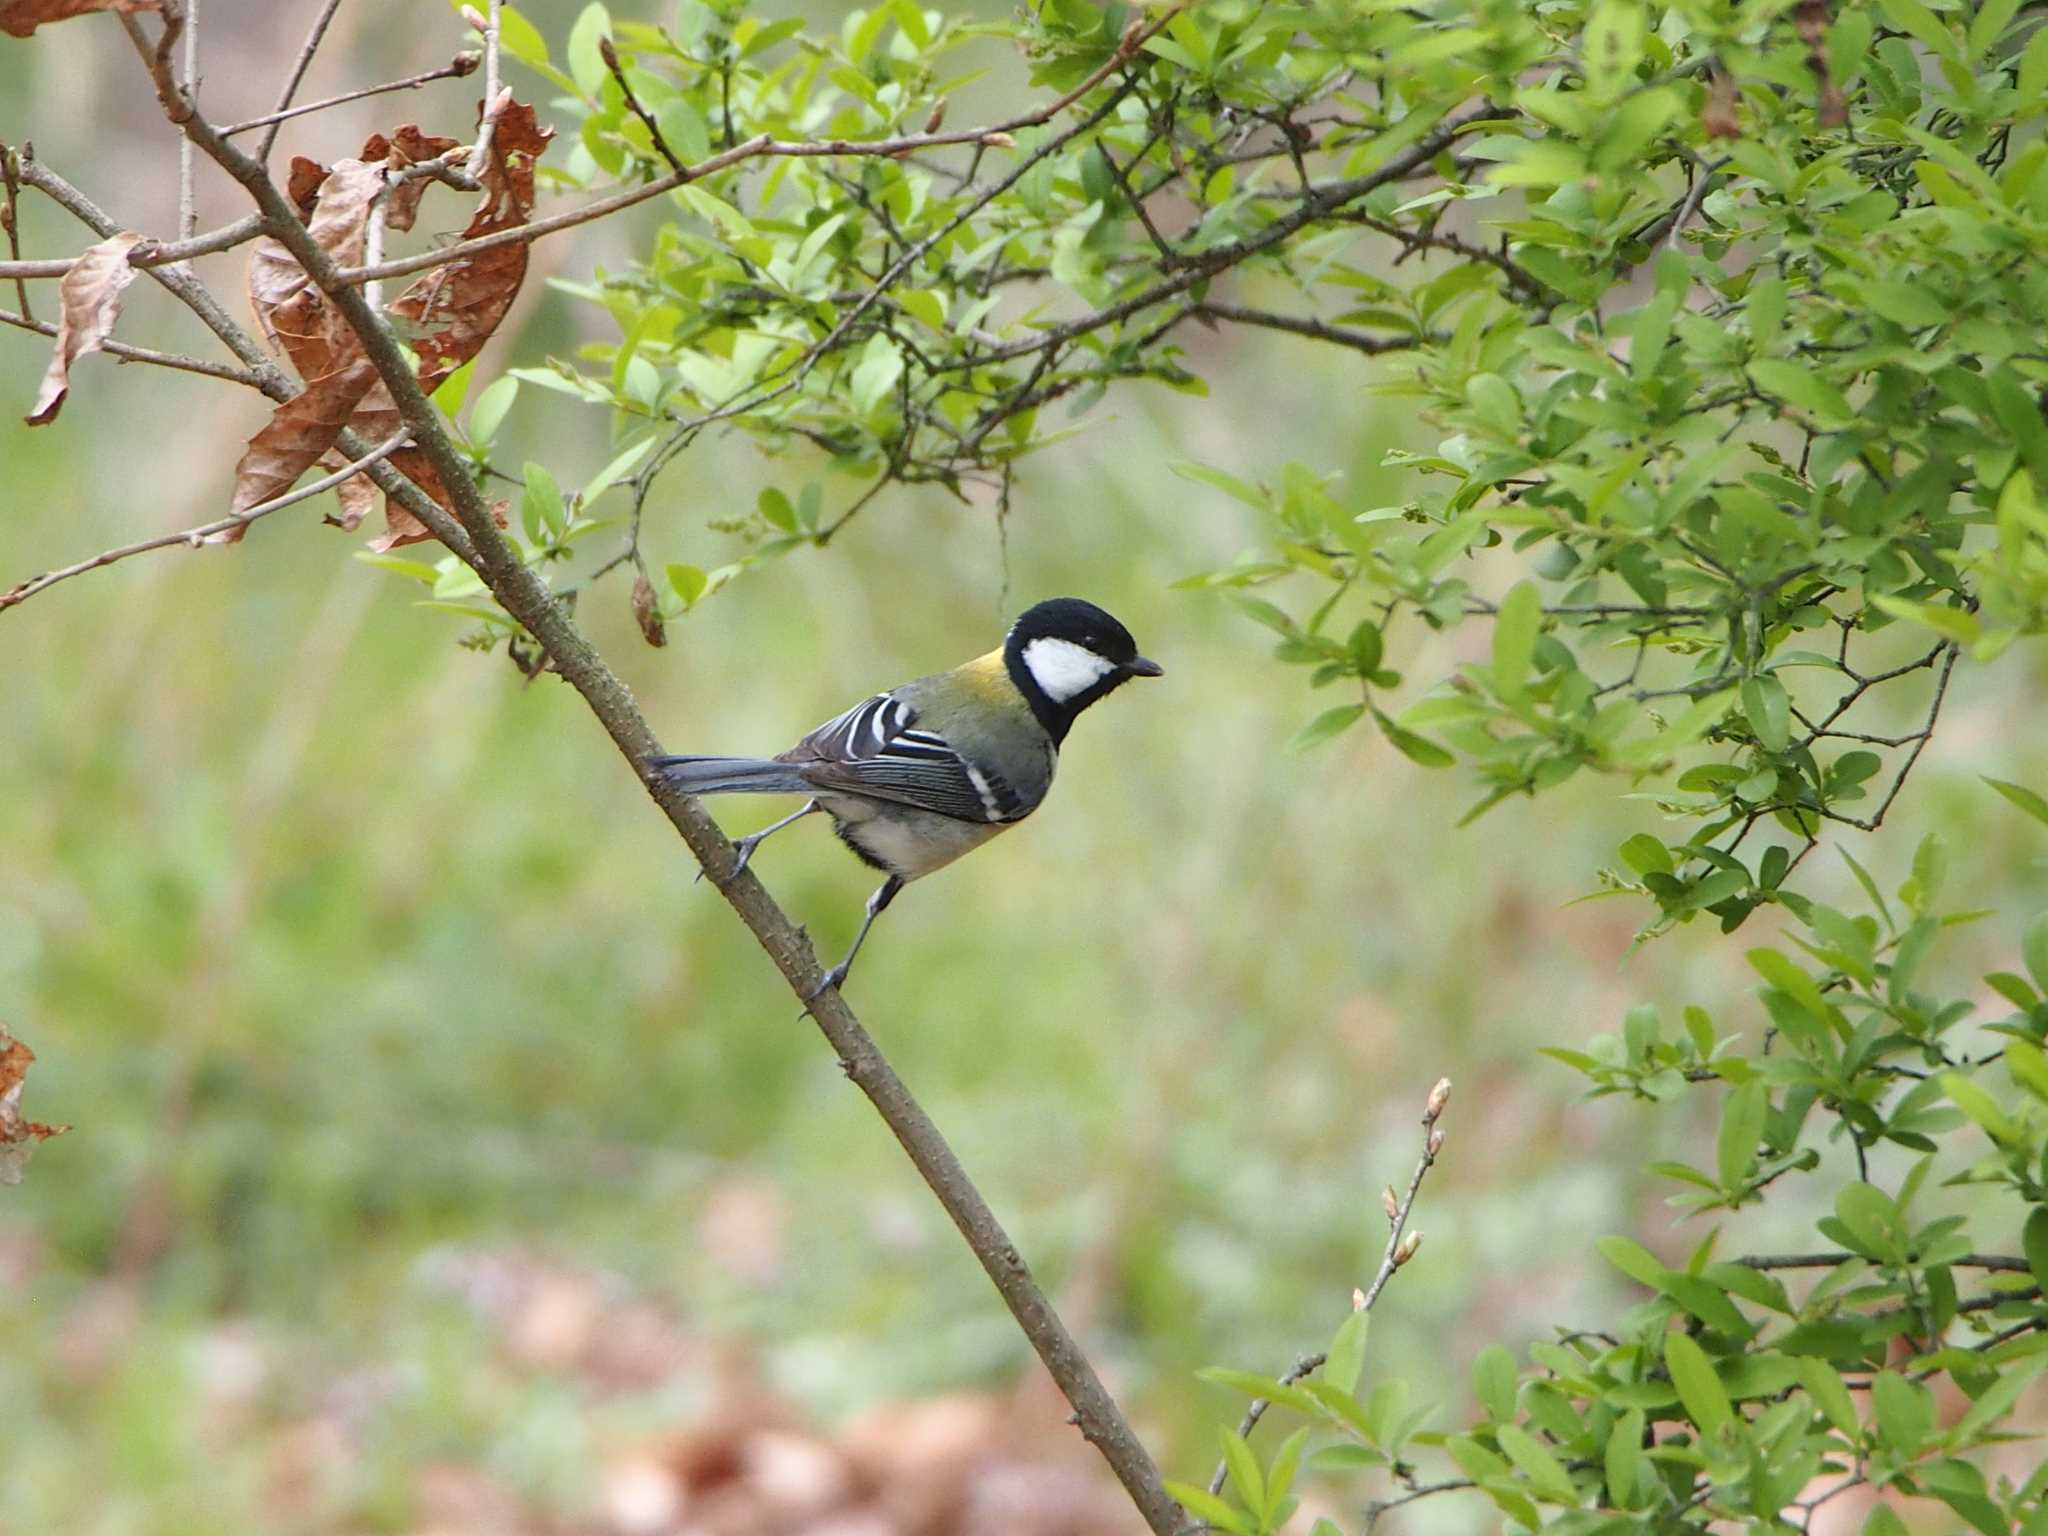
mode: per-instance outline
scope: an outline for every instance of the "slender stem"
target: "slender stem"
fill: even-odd
[[[1408,1239],[1406,1229],[1424,1178],[1433,1166],[1443,1146],[1444,1134],[1438,1123],[1449,1099],[1451,1080],[1441,1077],[1429,1093],[1421,1121],[1423,1129],[1423,1151],[1404,1194],[1397,1197],[1390,1185],[1383,1196],[1390,1229],[1380,1265],[1368,1286],[1354,1293],[1353,1310],[1370,1312],[1396,1271],[1409,1261],[1420,1246],[1420,1232]],[[1279,1382],[1287,1386],[1308,1376],[1327,1362],[1324,1353],[1304,1355]],[[1272,1405],[1264,1398],[1251,1401],[1236,1431],[1240,1440],[1249,1436]],[[1207,1489],[1212,1494],[1220,1494],[1227,1477],[1229,1464],[1225,1460],[1216,1466]]]
[[[129,264],[141,269],[182,264],[195,257],[230,249],[253,239],[262,233],[262,219],[251,216],[197,236],[169,243],[147,240],[136,246],[129,255]],[[0,279],[61,279],[70,269],[75,257],[39,260],[12,260],[0,263]],[[50,193],[53,176],[36,161],[21,161],[20,182]]]
[[[500,101],[499,63],[502,5],[501,0],[488,0],[489,10],[482,30],[484,79],[483,95],[484,111],[477,137],[466,168],[471,179],[480,177],[488,160],[489,150],[497,119],[503,105]]]
[[[1760,1270],[1831,1268],[1858,1257],[1846,1252],[1817,1252],[1788,1254],[1743,1256],[1732,1261],[1745,1267]],[[1948,1263],[1954,1267],[2003,1272],[2028,1273],[2030,1267],[2025,1259],[2017,1257],[1970,1253]]]
[[[275,142],[282,121],[340,4],[340,0],[326,0],[316,17],[280,92],[268,129],[255,152],[255,159],[260,163],[266,162]]]
[[[640,101],[625,76],[617,53],[609,38],[600,38],[599,45],[601,58],[621,92],[625,103],[648,131],[653,146],[675,173],[686,173],[687,168],[667,143],[656,120]]]
[[[1108,1462],[1152,1530],[1162,1536],[1180,1530],[1183,1515],[1161,1483],[1158,1470],[944,1138],[834,988],[818,993],[823,973],[809,942],[748,870],[734,874],[734,848],[699,802],[647,766],[660,745],[631,696],[540,577],[505,539],[394,335],[294,214],[259,162],[240,152],[191,107],[131,16],[121,17],[150,71],[165,113],[252,196],[271,227],[362,342],[420,449],[442,478],[454,505],[454,517],[431,501],[422,522],[438,536],[466,537],[468,558],[502,606],[538,642],[552,669],[577,689],[659,805],[800,997],[813,998],[808,1010],[849,1076],[867,1095],[974,1251],[1029,1341],[1073,1408],[1075,1422]]]
[[[100,342],[98,350],[123,362],[145,363],[217,378],[251,387],[261,388],[261,381],[254,373],[230,365],[210,362],[180,354],[168,353],[118,342],[111,339]],[[54,324],[0,309],[0,323],[54,338],[59,331]]]
[[[290,490],[235,515],[175,533],[160,536],[101,552],[90,558],[28,580],[0,595],[0,613],[61,582],[136,555],[177,545],[195,548],[219,540],[221,535],[244,529],[256,520],[328,490],[385,458],[408,439],[410,430],[400,430],[366,454],[325,477]]]
[[[225,138],[371,96],[416,88],[442,79],[463,77],[475,72],[479,63],[479,54],[467,51],[456,54],[447,64],[404,78],[347,92],[296,106],[287,107],[217,129]]]
[[[18,192],[20,184],[19,153],[12,146],[0,144],[0,189],[4,189],[4,203],[0,203],[0,229],[4,229],[11,257],[16,264],[20,262],[20,246],[18,220]],[[15,282],[18,304],[23,317],[33,319],[26,282],[17,275]]]
[[[178,235],[180,240],[189,239],[197,230],[196,192],[194,178],[196,151],[190,140],[181,135],[179,141],[179,208]],[[199,0],[182,0],[184,15],[183,50],[181,81],[188,94],[196,101],[198,77]]]

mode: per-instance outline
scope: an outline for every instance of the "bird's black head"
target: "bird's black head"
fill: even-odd
[[[1008,672],[1055,743],[1062,741],[1075,716],[1132,677],[1160,677],[1164,669],[1139,654],[1134,640],[1122,624],[1100,607],[1080,599],[1062,598],[1042,602],[1025,611],[1012,626],[1004,646]]]

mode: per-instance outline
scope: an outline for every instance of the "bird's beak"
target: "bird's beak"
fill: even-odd
[[[1124,665],[1124,670],[1130,675],[1139,677],[1156,678],[1164,675],[1164,669],[1157,663],[1141,656]]]

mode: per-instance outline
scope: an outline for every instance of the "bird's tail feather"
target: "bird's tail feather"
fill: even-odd
[[[813,788],[794,766],[783,762],[757,759],[686,755],[649,758],[649,766],[680,788],[697,795],[731,792],[771,793],[810,793]]]

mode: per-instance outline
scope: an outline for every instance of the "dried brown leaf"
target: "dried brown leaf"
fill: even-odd
[[[656,593],[646,574],[642,572],[636,575],[631,595],[631,610],[645,641],[652,647],[659,648],[666,645],[665,624],[660,613]]]
[[[392,172],[401,172],[414,165],[436,159],[459,147],[459,141],[451,137],[424,134],[417,124],[407,123],[399,126],[388,139],[382,134],[375,135],[364,146],[361,157],[366,162],[381,162]],[[404,231],[413,228],[419,203],[428,183],[425,179],[397,180],[386,202],[386,223],[390,229]]]
[[[19,1111],[27,1069],[35,1058],[34,1053],[24,1044],[10,1035],[4,1025],[0,1025],[0,1184],[14,1185],[20,1183],[25,1165],[39,1142],[68,1131],[71,1127],[26,1120]]]
[[[127,256],[145,237],[133,232],[122,232],[87,249],[76,259],[59,283],[60,316],[52,356],[27,425],[43,425],[56,418],[68,393],[70,366],[83,354],[97,350],[108,337],[120,311],[122,293],[137,273]]]
[[[413,322],[417,333],[410,339],[419,361],[420,384],[429,392],[481,349],[503,320],[519,290],[528,266],[528,245],[520,242],[490,249],[422,276],[388,307],[391,312]],[[468,240],[524,226],[530,219],[534,201],[534,164],[552,139],[552,130],[540,126],[531,105],[510,100],[498,113],[482,178],[486,194],[460,238]]]
[[[236,516],[283,492],[329,451],[378,377],[370,359],[361,356],[343,368],[310,383],[303,392],[277,407],[269,422],[250,439],[235,471],[235,490],[229,513]],[[244,530],[236,527],[216,536],[217,542],[238,542]]]
[[[18,37],[29,37],[39,25],[99,11],[133,12],[161,10],[161,0],[0,0],[0,31]]]
[[[303,379],[315,381],[343,371],[360,353],[360,344],[283,243],[267,236],[254,244],[247,275],[251,303],[266,334],[289,358]],[[385,184],[384,166],[347,158],[338,162],[319,182],[308,215],[308,231],[340,264],[355,265],[363,261],[370,210]],[[292,185],[296,199],[308,178],[294,162]]]

